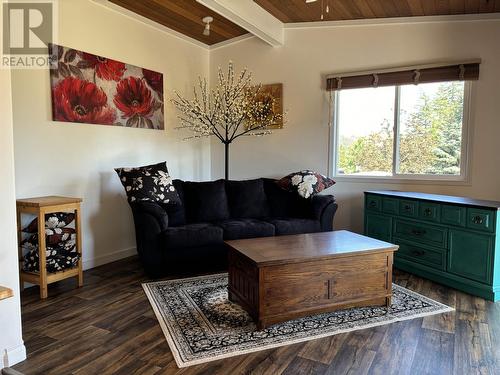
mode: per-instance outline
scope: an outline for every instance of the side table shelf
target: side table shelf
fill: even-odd
[[[13,293],[12,289],[2,286],[0,286],[0,300],[6,299],[12,297],[13,297]]]
[[[40,286],[40,298],[45,299],[48,295],[48,284],[53,283],[68,278],[75,277],[78,281],[78,287],[83,286],[82,251],[81,224],[81,198],[74,198],[55,196],[28,198],[16,200],[19,250],[20,278],[21,288],[23,291],[24,282],[29,282]],[[79,258],[77,266],[72,268],[56,272],[47,272],[46,263],[45,214],[56,213],[57,212],[74,212],[75,218],[76,248]],[[37,216],[38,220],[38,251],[39,263],[38,272],[28,272],[23,270],[22,233],[21,214],[29,214]]]

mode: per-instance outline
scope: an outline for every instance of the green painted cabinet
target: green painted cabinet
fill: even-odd
[[[495,301],[500,299],[500,226],[498,216],[500,202],[478,200],[467,198],[418,193],[394,191],[367,191],[365,195],[365,235],[398,244],[400,248],[395,254],[394,265],[396,267],[457,289]]]
[[[392,226],[392,219],[389,217],[372,213],[366,215],[366,224],[365,232],[368,236],[382,240],[387,242],[391,242]]]

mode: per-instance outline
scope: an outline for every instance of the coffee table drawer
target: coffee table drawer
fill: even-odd
[[[386,297],[388,285],[388,254],[374,254],[361,257],[349,257],[332,260],[267,267],[263,269],[263,289],[266,314],[271,315],[283,312],[284,305],[291,312],[350,301],[360,300],[369,298]],[[362,280],[359,275],[363,275]]]

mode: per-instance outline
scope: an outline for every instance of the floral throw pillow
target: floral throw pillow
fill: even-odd
[[[277,181],[277,184],[283,189],[292,192],[297,192],[302,197],[307,199],[330,187],[335,184],[335,181],[325,176],[311,170],[303,170],[288,175]]]
[[[125,190],[130,203],[140,201],[149,201],[168,204],[180,204],[181,202],[178,194],[172,183],[172,179],[168,172],[166,161],[158,164],[134,168],[117,168],[115,169]]]
[[[59,228],[63,228],[72,223],[75,218],[75,213],[56,212],[58,213],[50,213],[45,215],[45,228],[53,230]],[[34,233],[38,232],[38,218],[34,218],[22,231],[26,233]]]

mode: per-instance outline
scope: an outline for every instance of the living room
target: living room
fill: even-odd
[[[500,61],[500,1],[446,1],[320,0],[314,1],[228,0],[142,1],[108,0],[2,1],[2,38],[4,47],[25,14],[37,3],[50,4],[51,28],[42,53],[2,51],[1,85],[0,170],[4,176],[0,201],[0,347],[4,374],[212,373],[216,374],[255,373],[281,374],[374,373],[449,374],[498,373],[500,369],[499,335],[500,251],[497,214],[500,191],[498,140]],[[107,101],[117,114],[116,121],[70,119],[57,116],[58,85],[67,78],[87,78],[108,96],[121,82],[113,78],[106,84],[98,67],[104,58],[136,73],[151,91],[154,114],[118,118],[123,100]],[[198,79],[225,96],[229,92],[219,82],[219,68],[226,84],[232,68],[236,85],[241,72],[252,75],[245,88],[254,94],[272,87],[271,118],[261,117],[262,101],[252,108],[260,114],[237,129],[257,136],[231,138],[225,160],[225,136],[199,124],[208,117],[181,104],[204,98]],[[18,243],[35,237],[34,249],[40,265],[50,235],[36,237],[55,217],[77,239],[73,246],[77,266],[55,274],[26,271],[26,249]],[[177,207],[139,209],[125,180],[136,177],[134,168],[159,164],[179,200]],[[267,292],[277,304],[290,312],[266,316],[243,297],[261,281],[250,276],[286,264],[297,272]],[[164,297],[162,290],[175,288],[199,326],[191,326],[168,314],[179,301]],[[324,305],[294,311],[293,296],[314,292],[306,280],[324,277],[311,299]],[[342,288],[363,290],[377,269],[370,297],[334,303]],[[307,268],[303,259],[332,262],[300,279],[303,290],[285,287]],[[22,57],[56,55],[57,75],[47,65],[29,66]],[[162,241],[172,241],[174,252],[147,236],[158,226]],[[195,287],[200,282],[225,292],[206,296]],[[200,340],[188,341],[199,328],[212,340],[209,348]],[[253,269],[233,278],[230,273],[250,259]],[[229,218],[245,219],[241,226],[224,227],[220,222]],[[365,263],[356,256],[383,258],[384,264]],[[186,212],[185,223],[175,223],[178,205]],[[335,267],[344,269],[348,278],[333,277]],[[221,347],[213,343],[222,337],[235,339]],[[312,328],[321,317],[335,323]],[[197,298],[212,309],[210,314],[196,304]],[[38,198],[51,196],[68,199],[49,202]],[[51,215],[69,209],[73,217]],[[301,191],[296,180],[312,182]],[[416,136],[407,140],[411,125]],[[222,119],[219,126],[233,126]]]

